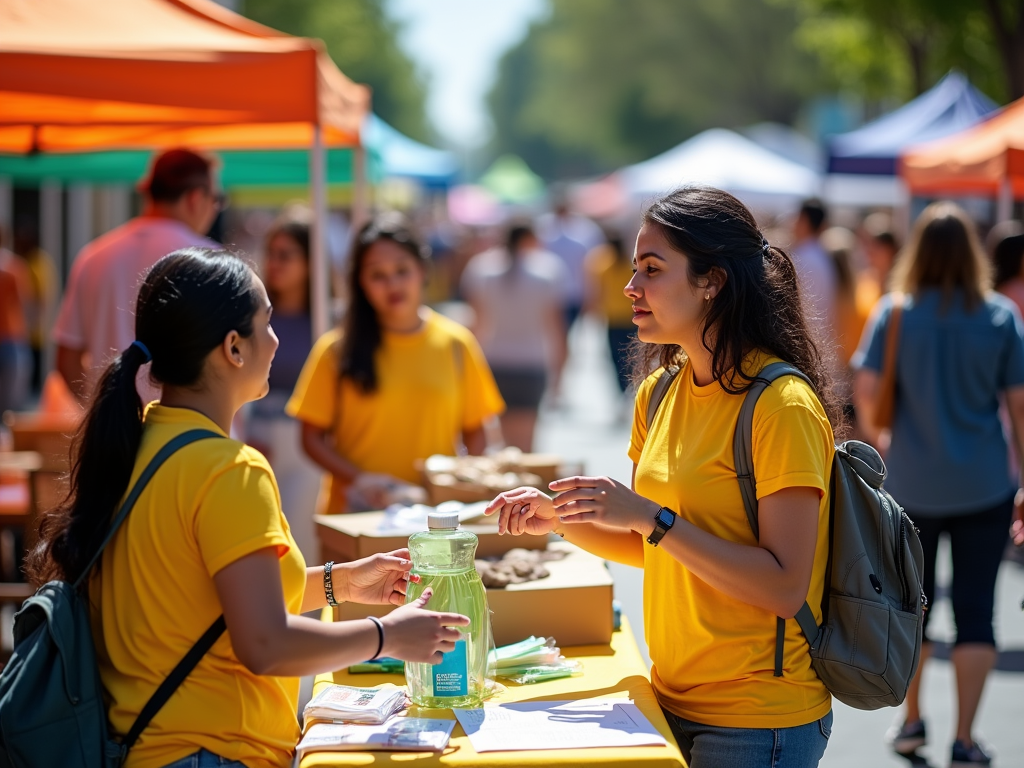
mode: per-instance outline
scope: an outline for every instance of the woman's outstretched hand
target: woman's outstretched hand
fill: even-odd
[[[520,487],[500,494],[485,508],[485,515],[499,514],[498,524],[499,534],[509,533],[516,536],[525,533],[536,535],[544,535],[552,532],[554,528],[556,513],[551,499],[540,490],[530,487]]]
[[[608,477],[571,477],[554,481],[548,487],[557,494],[553,502],[554,510],[560,522],[567,525],[586,522],[595,523],[608,528],[623,530],[633,530],[648,536],[653,529],[654,518],[660,508],[658,504],[637,494],[629,488]]]
[[[385,553],[377,554],[355,561],[335,565],[333,569],[335,575],[335,584],[340,588],[338,597],[347,602],[354,602],[366,604],[390,604],[399,606],[404,604],[410,580],[418,581],[420,577],[409,574],[412,566],[409,550],[404,548]]]

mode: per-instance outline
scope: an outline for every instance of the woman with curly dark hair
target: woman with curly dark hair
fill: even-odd
[[[807,642],[793,617],[804,602],[820,607],[828,554],[828,492],[834,448],[831,418],[838,419],[831,380],[804,316],[792,259],[765,240],[750,212],[733,196],[713,188],[687,187],[659,199],[646,210],[633,257],[636,273],[626,287],[642,347],[639,359],[644,378],[638,389],[629,454],[634,463],[632,489],[606,477],[573,477],[552,482],[555,500],[529,488],[503,493],[489,506],[504,533],[558,534],[600,556],[644,568],[644,610],[654,689],[690,768],[726,765],[816,766],[824,752],[832,726],[831,695],[811,667]],[[798,367],[813,384],[789,375],[773,381],[756,402],[752,437],[759,537],[755,537],[745,512],[733,454],[733,436],[743,397],[767,365],[780,360]],[[646,414],[655,388],[667,371],[678,369],[650,423]],[[777,617],[785,618],[781,675],[776,675]]]

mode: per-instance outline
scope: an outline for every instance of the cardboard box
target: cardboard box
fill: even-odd
[[[316,515],[315,519],[321,546],[321,554],[324,561],[346,562],[408,546],[409,533],[395,531],[383,532],[379,530],[385,512],[365,512],[334,515]],[[481,558],[501,555],[513,548],[543,549],[546,543],[544,537],[498,535],[497,516],[479,518],[460,527],[476,534],[479,540],[477,556]]]
[[[603,559],[561,540],[548,544],[549,549],[566,551],[565,559],[544,563],[551,575],[544,579],[487,591],[488,601],[492,614],[492,626],[496,645],[507,645],[533,635],[554,637],[560,647],[610,643],[613,629],[613,581]],[[389,606],[368,606],[345,603],[335,609],[335,620],[347,620],[384,615],[390,611]],[[512,537],[516,542],[524,543],[532,539],[543,542],[542,537]]]

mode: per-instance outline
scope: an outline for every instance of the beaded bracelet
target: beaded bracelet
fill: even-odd
[[[333,593],[332,572],[334,561],[328,561],[324,566],[324,589],[328,605],[333,607],[338,605]]]

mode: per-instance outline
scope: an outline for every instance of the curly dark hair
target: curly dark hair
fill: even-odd
[[[692,284],[718,268],[727,278],[704,318],[701,341],[712,356],[712,376],[731,394],[745,393],[758,378],[743,370],[742,362],[751,351],[762,350],[795,366],[808,377],[837,434],[843,430],[844,421],[834,386],[828,355],[835,354],[814,338],[802,306],[796,271],[791,257],[784,250],[768,244],[750,211],[736,197],[716,188],[689,185],[662,197],[649,206],[643,214],[643,225],[657,228],[673,248],[687,257]],[[633,346],[634,377],[640,381],[658,367],[682,366],[687,357],[680,345],[637,342]]]

